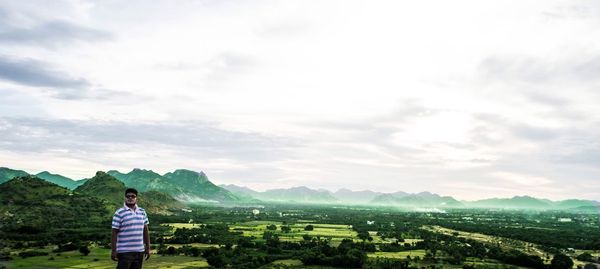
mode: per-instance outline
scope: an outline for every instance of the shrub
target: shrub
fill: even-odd
[[[45,256],[49,254],[47,252],[37,251],[23,251],[18,254],[21,258],[25,258],[39,256]]]
[[[87,256],[90,252],[89,248],[85,245],[83,247],[82,245],[79,249],[79,251],[82,255]]]

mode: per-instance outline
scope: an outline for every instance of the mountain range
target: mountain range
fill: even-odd
[[[220,186],[245,199],[255,198],[263,201],[278,202],[293,202],[302,203],[325,204],[363,205],[378,206],[387,206],[422,209],[427,208],[488,208],[511,209],[556,210],[576,210],[600,212],[600,201],[572,199],[560,201],[554,201],[526,196],[515,196],[511,198],[494,198],[475,201],[460,201],[450,196],[442,196],[434,193],[424,192],[412,194],[400,191],[392,193],[384,193],[367,190],[359,191],[354,191],[347,189],[341,189],[335,192],[311,189],[304,186],[285,189],[275,189],[259,192],[246,187],[230,184]]]
[[[550,210],[556,209],[563,210],[598,210],[600,205],[598,201],[572,199],[560,201],[554,201],[526,196],[517,196],[510,198],[493,198],[474,201],[460,201],[448,196],[441,196],[430,192],[408,193],[400,191],[392,193],[384,193],[367,190],[359,191],[354,191],[347,189],[341,189],[335,192],[324,190],[315,190],[304,186],[282,189],[274,189],[263,191],[256,191],[246,187],[234,185],[222,185],[218,186],[212,183],[204,173],[183,169],[179,169],[162,175],[150,170],[136,168],[126,174],[112,169],[105,173],[100,171],[91,179],[75,180],[56,174],[44,171],[33,176],[77,192],[93,195],[111,203],[122,203],[122,192],[126,186],[135,188],[142,193],[141,196],[152,197],[156,199],[145,199],[155,208],[165,210],[169,207],[183,207],[183,203],[207,202],[212,203],[234,203],[238,204],[264,202],[291,203],[326,204],[364,205],[371,206],[387,206],[409,208],[492,208]],[[0,184],[16,177],[30,176],[24,171],[0,167]]]

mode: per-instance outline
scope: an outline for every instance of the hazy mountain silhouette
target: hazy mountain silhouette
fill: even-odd
[[[382,195],[383,193],[368,190],[358,191],[354,191],[344,188],[343,188],[333,193],[333,196],[340,201],[345,203],[354,204],[365,204],[371,201],[376,197]]]
[[[273,189],[262,192],[257,192],[246,187],[242,187],[234,185],[221,185],[234,193],[239,193],[245,195],[246,198],[250,197],[264,201],[283,202],[306,203],[334,203],[338,201],[330,192],[326,191],[313,190],[303,186],[285,189]]]

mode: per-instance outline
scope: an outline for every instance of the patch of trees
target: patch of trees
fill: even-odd
[[[578,260],[586,262],[597,262],[597,261],[590,253],[586,252],[584,252],[576,257],[577,259]]]
[[[572,268],[574,263],[573,262],[570,257],[567,256],[561,253],[555,254],[551,262],[550,267],[552,269],[568,269]]]
[[[201,255],[205,258],[210,266],[217,268],[238,268],[242,269],[247,268],[258,268],[276,260],[292,258],[294,256],[288,253],[276,254],[270,254],[246,248],[210,248],[203,251]]]
[[[46,252],[33,250],[29,251],[23,251],[18,254],[19,257],[24,258],[39,256],[46,256],[50,253]]]
[[[171,256],[176,255],[181,255],[197,257],[200,256],[201,252],[202,252],[200,248],[187,245],[181,246],[183,247],[178,248],[172,247],[174,246],[167,247],[163,244],[160,244],[158,248],[157,249],[157,254],[162,255],[167,255]]]
[[[367,255],[363,249],[364,245],[358,244],[349,239],[344,239],[336,249],[326,244],[321,244],[309,249],[305,250],[301,258],[302,262],[306,265],[318,265],[339,267],[348,268],[361,268],[367,259]]]

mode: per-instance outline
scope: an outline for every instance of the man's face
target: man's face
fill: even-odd
[[[137,201],[137,195],[134,193],[127,193],[125,196],[125,203],[129,205],[135,205]]]

